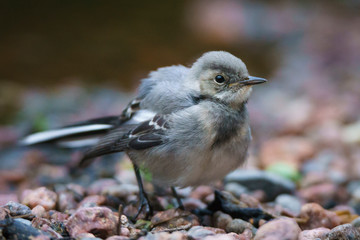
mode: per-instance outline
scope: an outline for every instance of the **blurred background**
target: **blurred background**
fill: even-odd
[[[31,132],[54,128],[77,121],[100,116],[118,114],[135,93],[140,80],[159,67],[177,64],[189,65],[203,53],[210,50],[225,50],[241,58],[246,64],[251,75],[267,78],[269,83],[255,87],[249,106],[254,138],[247,167],[266,169],[279,173],[295,181],[307,178],[312,172],[321,173],[336,186],[360,177],[360,14],[360,4],[359,0],[307,1],[188,0],[158,1],[0,1],[0,193],[6,193],[31,186],[54,183],[67,177],[67,167],[58,168],[74,160],[80,153],[65,150],[33,149],[20,149],[14,146],[18,139]],[[44,167],[29,172],[28,170],[40,165]],[[104,170],[103,176],[112,176]]]

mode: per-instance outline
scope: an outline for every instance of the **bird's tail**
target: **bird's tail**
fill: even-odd
[[[20,141],[20,145],[31,145],[43,143],[54,142],[62,146],[67,147],[80,147],[91,146],[97,143],[98,138],[118,124],[119,118],[118,116],[111,116],[109,117],[93,119],[88,121],[81,122],[71,125],[66,126],[58,129],[50,130],[42,132],[35,133],[27,136]]]

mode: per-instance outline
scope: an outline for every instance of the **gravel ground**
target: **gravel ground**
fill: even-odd
[[[12,125],[0,125],[0,239],[106,239],[110,240],[131,239],[186,239],[297,240],[319,239],[323,240],[360,239],[360,112],[359,29],[360,17],[333,16],[325,11],[309,12],[309,17],[299,23],[289,22],[290,26],[278,24],[277,40],[282,53],[281,64],[269,79],[269,84],[255,87],[249,106],[253,138],[247,163],[221,181],[204,186],[178,190],[186,210],[179,210],[169,189],[162,189],[151,184],[151,177],[144,173],[145,185],[156,214],[147,220],[142,213],[137,219],[132,219],[137,210],[138,190],[129,159],[123,154],[110,155],[97,160],[86,169],[76,169],[83,149],[71,150],[48,145],[26,148],[17,146],[17,141],[30,132],[53,128],[90,118],[120,113],[132,95],[109,89],[90,89],[79,86],[66,86],[50,92],[1,88],[8,97],[17,96],[16,111],[12,112]],[[252,38],[268,38],[265,30]],[[294,34],[300,34],[299,41],[292,41]],[[286,21],[287,15],[279,13]]]

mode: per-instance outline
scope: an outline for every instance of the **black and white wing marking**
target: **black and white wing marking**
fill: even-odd
[[[129,136],[128,137],[130,140],[128,144],[128,148],[136,150],[140,150],[145,149],[159,145],[164,142],[164,135],[166,131],[169,127],[167,122],[165,118],[159,115],[155,115],[150,121],[142,122],[144,123],[139,124],[136,128],[129,132]]]
[[[119,127],[112,130],[102,138],[99,141],[96,145],[88,150],[81,161],[79,166],[86,166],[89,161],[86,160],[108,154],[112,153],[125,151],[130,149],[135,150],[141,150],[153,147],[159,145],[163,144],[166,140],[166,132],[169,127],[167,122],[164,116],[157,115],[150,120],[143,122],[139,124],[133,125],[123,125]]]

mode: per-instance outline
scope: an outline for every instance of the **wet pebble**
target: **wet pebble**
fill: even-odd
[[[293,240],[297,240],[301,230],[297,223],[292,219],[288,218],[280,218],[273,220],[266,223],[259,228],[255,236],[254,240],[277,240],[282,239]]]
[[[57,195],[56,193],[44,187],[42,187],[32,190],[26,189],[28,190],[23,191],[23,192],[21,196],[22,201],[21,199],[22,204],[24,204],[32,208],[38,205],[44,206],[43,207],[47,210],[54,209],[56,205]]]
[[[90,208],[81,208],[76,211],[73,215],[71,215],[66,223],[66,228],[72,237],[76,237],[82,233],[90,233],[88,232],[94,233],[96,237],[105,238],[116,234],[116,230],[118,221],[118,217],[108,208],[104,207],[92,207]]]

